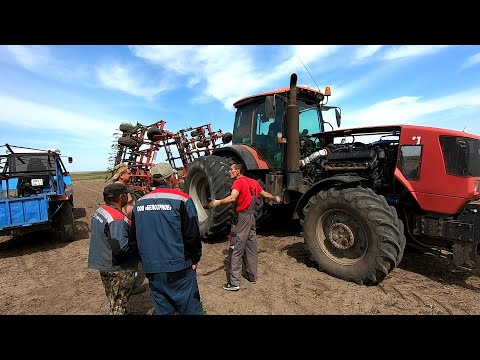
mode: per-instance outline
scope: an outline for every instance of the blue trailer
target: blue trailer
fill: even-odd
[[[0,191],[0,235],[21,235],[29,232],[43,230],[50,230],[54,240],[74,241],[75,232],[73,210],[73,188],[70,174],[66,169],[59,150],[46,150],[29,148],[4,144],[7,150],[5,155],[0,155],[0,171],[1,176]],[[68,163],[73,162],[72,158],[68,156]]]

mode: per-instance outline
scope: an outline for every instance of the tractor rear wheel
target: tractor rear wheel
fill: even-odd
[[[52,226],[52,234],[55,240],[59,241],[72,242],[75,238],[75,233],[73,209],[72,203],[70,201],[66,201],[61,206],[56,215],[56,217]]]
[[[362,285],[375,285],[379,283],[398,265],[402,258],[405,245],[405,237],[403,233],[403,224],[398,218],[397,213],[393,207],[389,206],[384,197],[376,194],[373,190],[364,188],[350,188],[341,190],[331,189],[320,192],[309,200],[303,211],[304,216],[301,222],[306,247],[320,269],[333,276]]]
[[[204,209],[203,206],[208,203],[208,198],[222,199],[229,195],[231,186],[233,182],[229,177],[229,166],[225,158],[213,155],[207,155],[199,158],[190,163],[188,169],[185,179],[183,188],[185,192],[189,194],[193,201],[197,210],[199,226],[201,235],[204,239],[213,240],[223,240],[229,233],[234,212],[234,203],[227,205],[222,205],[212,209]]]

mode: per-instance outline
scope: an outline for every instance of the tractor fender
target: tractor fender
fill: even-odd
[[[405,178],[403,174],[399,169],[400,168],[396,168],[394,174],[395,178],[406,188],[415,199],[419,205],[419,200],[416,193],[411,184],[410,181]]]
[[[269,167],[263,156],[256,150],[246,145],[232,145],[225,147],[217,148],[213,150],[212,154],[223,157],[235,157],[241,159],[245,165],[246,169],[244,170],[269,170]]]
[[[303,218],[303,209],[308,202],[309,199],[314,195],[323,190],[331,188],[341,188],[346,186],[350,187],[354,184],[360,185],[362,181],[365,181],[366,179],[362,177],[354,175],[339,175],[324,179],[312,185],[300,198],[295,206],[294,215],[299,218]]]

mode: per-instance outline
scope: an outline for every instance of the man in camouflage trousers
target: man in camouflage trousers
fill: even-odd
[[[99,270],[101,279],[104,286],[106,295],[109,301],[110,315],[120,315],[125,314],[127,305],[135,279],[138,262],[138,253],[136,247],[129,243],[129,233],[130,221],[122,209],[128,201],[127,188],[124,184],[115,183],[105,186],[103,193],[105,205],[97,209],[91,219],[91,235],[88,259],[88,267]]]
[[[118,183],[123,184],[127,186],[128,194],[127,193],[128,200],[126,205],[122,209],[129,219],[131,219],[133,208],[136,201],[136,197],[134,196],[135,190],[131,187],[130,180],[132,176],[132,172],[126,163],[119,163],[114,168],[114,173],[112,177],[113,183]],[[136,275],[135,273],[136,278],[132,290],[131,295],[136,295],[144,292],[148,289],[143,284],[145,277],[143,270],[139,265],[137,266]]]

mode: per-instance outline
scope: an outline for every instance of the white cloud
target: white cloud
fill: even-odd
[[[152,64],[160,66],[169,72],[188,77],[183,83],[192,86],[205,85],[202,93],[191,100],[195,102],[204,102],[206,98],[214,98],[223,103],[226,109],[233,110],[233,104],[236,100],[254,93],[268,90],[271,85],[284,78],[285,86],[288,86],[289,76],[292,72],[304,69],[299,59],[306,65],[327,57],[338,50],[339,46],[284,46],[280,48],[281,54],[274,59],[267,59],[266,64],[258,65],[257,56],[262,47],[254,46],[221,45],[195,46],[161,46],[130,46],[131,51],[134,55]]]
[[[299,70],[304,71],[308,74],[309,72],[313,77],[311,65],[318,69],[318,63],[326,63],[327,60],[343,46],[329,45],[302,45],[300,46],[294,46],[290,47],[291,54],[282,62],[271,69],[265,69],[265,76],[271,81],[276,81],[285,78],[285,86],[288,86],[289,75],[294,72],[299,73]],[[329,67],[322,66],[323,70],[326,71]],[[305,68],[305,66],[308,70],[308,72]]]
[[[6,53],[12,57],[17,64],[29,71],[43,77],[49,77],[61,81],[78,82],[84,85],[91,86],[91,72],[87,66],[76,64],[63,62],[55,57],[52,52],[52,47],[41,45],[34,45],[30,46],[24,45],[10,45],[5,47],[2,53]]]
[[[11,128],[28,129],[32,131],[39,130],[54,130],[60,133],[66,134],[83,138],[93,144],[93,137],[99,138],[103,141],[111,137],[118,125],[112,125],[99,118],[94,118],[82,115],[75,112],[60,109],[37,103],[0,94],[0,124],[7,125]]]
[[[431,55],[445,49],[449,45],[405,45],[393,47],[387,50],[384,54],[384,60],[392,60],[405,58],[418,57],[427,55]]]
[[[44,67],[50,64],[52,60],[50,50],[47,46],[43,46],[39,45],[35,46],[17,45],[9,45],[5,47],[7,50],[14,58],[20,65],[28,70],[35,72]]]
[[[354,62],[362,61],[372,56],[380,50],[383,46],[384,45],[366,45],[368,46],[363,46],[357,49],[357,50],[354,55]]]
[[[462,66],[462,68],[468,68],[476,65],[480,63],[480,52],[469,57]]]
[[[460,111],[462,110],[480,107],[480,88],[475,88],[465,91],[434,99],[422,101],[421,97],[406,96],[381,102],[355,112],[343,114],[342,127],[351,127],[393,124],[414,124],[427,116],[444,112]],[[441,118],[447,117],[444,113]]]
[[[148,85],[147,82],[153,82],[146,79],[138,73],[134,74],[132,68],[116,64],[105,64],[97,66],[96,70],[98,78],[104,86],[110,89],[119,90],[132,95],[151,98],[168,89],[171,89],[164,80],[155,85]]]
[[[160,65],[166,69],[181,74],[189,74],[194,72],[201,64],[198,54],[200,49],[207,46],[165,45],[143,45],[141,46],[130,46],[130,49],[134,55],[145,60],[153,64]]]

